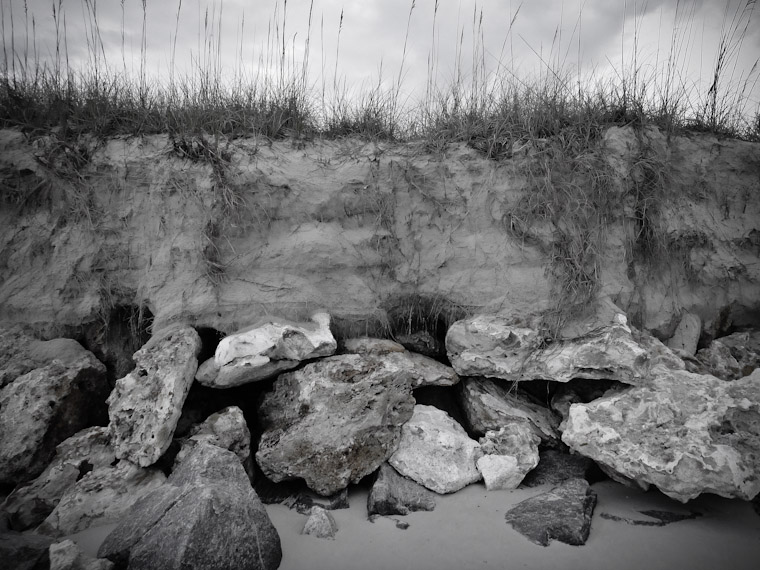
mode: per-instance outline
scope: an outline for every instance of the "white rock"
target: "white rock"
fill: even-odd
[[[431,406],[415,405],[412,417],[402,428],[402,434],[398,448],[389,459],[389,463],[401,474],[440,494],[454,492],[483,478],[477,468],[476,463],[482,454],[479,444],[468,436],[464,429],[445,412]]]
[[[477,460],[477,468],[481,472],[487,490],[515,489],[524,478],[526,473],[520,468],[516,457],[505,455],[485,455]]]
[[[534,432],[528,422],[515,421],[497,431],[489,431],[480,441],[481,449],[485,455],[476,463],[483,476],[487,489],[511,489],[516,488],[527,474],[539,464],[539,453],[538,446],[541,440]]]
[[[692,356],[696,354],[697,346],[701,332],[702,323],[700,317],[691,313],[684,313],[672,337],[666,343],[669,348],[683,351],[687,354]]]
[[[74,541],[68,539],[57,543],[51,544],[49,548],[50,570],[111,570],[115,565],[107,559],[96,559],[85,555],[80,548]]]

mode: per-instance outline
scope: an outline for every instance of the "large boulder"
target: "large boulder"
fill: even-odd
[[[295,368],[301,361],[329,356],[336,352],[337,344],[330,330],[330,316],[326,313],[317,313],[312,316],[312,323],[294,323],[281,319],[274,319],[248,327],[221,340],[213,357],[202,364],[198,371],[196,378],[203,385],[218,388],[227,388],[272,377],[283,371]]]
[[[563,440],[570,448],[594,460],[602,467],[637,483],[644,488],[652,484],[674,499],[685,502],[703,493],[711,493],[732,498],[751,499],[760,492],[760,388],[760,372],[733,382],[726,382],[711,376],[656,367],[648,385],[633,388],[584,404],[573,404],[563,428]]]
[[[460,376],[481,376],[517,381],[542,379],[560,382],[567,382],[574,378],[615,380],[630,384],[639,384],[646,378],[649,366],[649,352],[635,340],[623,314],[618,313],[611,324],[575,338],[547,343],[545,337],[538,330],[515,326],[505,319],[497,316],[477,316],[455,322],[450,328],[446,337],[446,347],[452,366]]]
[[[230,451],[201,442],[172,474],[166,484],[138,501],[101,545],[98,555],[114,562],[116,570],[206,570],[274,570],[279,566],[282,555],[279,537],[261,502],[252,487],[238,457]]]
[[[667,345],[670,349],[681,351],[688,355],[692,356],[696,354],[698,342],[701,334],[702,321],[699,316],[691,313],[684,313],[672,337],[667,341]]]
[[[49,548],[50,570],[111,570],[113,567],[113,563],[105,559],[95,559],[86,555],[74,541],[68,539],[57,543],[51,544]]]
[[[741,370],[741,376],[748,376],[756,369],[760,367],[760,331],[756,330],[752,331],[738,332],[719,339],[722,344],[728,347],[738,364]]]
[[[403,426],[401,439],[397,450],[390,456],[389,463],[401,474],[440,494],[455,492],[472,483],[479,481],[482,477],[475,464],[482,454],[479,443],[470,438],[462,426],[457,423],[445,412],[431,406],[415,405],[412,418]]]
[[[697,352],[695,358],[687,360],[687,369],[694,373],[711,375],[726,381],[734,380],[743,376],[741,366],[732,353],[731,349],[720,340],[714,340],[706,347]]]
[[[487,431],[496,431],[515,422],[524,422],[544,442],[556,442],[559,438],[558,427],[560,423],[550,410],[531,401],[529,397],[515,386],[503,381],[480,378],[464,378],[460,384],[460,402],[471,432],[482,437]]]
[[[10,527],[19,531],[28,529],[38,525],[54,510],[64,493],[88,472],[94,469],[111,465],[116,459],[110,440],[108,427],[92,427],[84,430],[69,438],[57,446],[54,459],[37,479],[24,486],[18,487],[6,498],[2,508],[7,514]]]
[[[382,356],[348,354],[328,358],[308,364],[298,371],[281,375],[275,382],[272,390],[265,395],[259,407],[259,419],[263,433],[255,459],[265,475],[274,482],[302,477],[311,489],[322,495],[330,495],[376,470],[396,450],[401,434],[401,427],[412,415],[414,400],[411,393],[412,379],[408,371],[389,366]]]
[[[191,326],[169,327],[155,334],[150,341],[134,354],[136,367],[130,374],[118,380],[108,400],[111,438],[117,457],[127,459],[142,467],[154,464],[168,448],[181,413],[183,405],[198,366],[197,357],[201,348],[201,338]]]
[[[593,512],[597,501],[596,493],[590,488],[588,482],[583,479],[571,479],[549,491],[521,502],[507,512],[505,516],[507,523],[534,543],[547,547],[553,539],[572,545],[583,545],[588,540]]]
[[[64,440],[92,423],[107,393],[106,368],[92,354],[82,349],[77,358],[65,362],[57,359],[42,367],[36,368],[17,378],[0,390],[0,484],[16,483],[32,479],[40,474],[53,457],[56,446]]]
[[[126,460],[119,460],[117,464],[98,467],[85,474],[73,485],[64,492],[54,509],[38,527],[38,531],[48,535],[58,537],[76,533],[95,525],[111,524],[120,520],[137,500],[161,486],[167,478],[161,471],[151,468],[141,468]]]
[[[487,490],[508,489],[514,489],[520,484],[526,475],[539,464],[539,453],[538,446],[541,441],[526,422],[514,422],[496,431],[488,431],[484,437],[479,440],[481,449],[484,454],[477,462],[478,469],[482,474]]]
[[[416,482],[401,475],[388,463],[384,463],[379,469],[368,496],[367,505],[368,515],[406,515],[410,512],[417,511],[432,511],[435,507],[436,503],[434,494],[429,490]]]

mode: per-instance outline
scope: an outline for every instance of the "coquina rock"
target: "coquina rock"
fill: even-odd
[[[406,369],[400,369],[387,362],[384,356],[348,354],[331,357],[311,363],[294,372],[282,374],[275,382],[273,389],[265,395],[259,409],[259,419],[263,433],[255,459],[266,476],[274,482],[302,477],[311,489],[322,495],[330,495],[376,470],[395,450],[401,436],[401,427],[412,415],[414,400],[411,393],[414,376]]]
[[[183,405],[198,366],[197,357],[201,348],[201,341],[196,331],[189,326],[176,326],[157,332],[148,343],[134,354],[136,369],[118,381],[108,400],[111,438],[117,457],[127,459],[140,466],[152,466],[168,448],[181,413]]]
[[[67,439],[57,446],[54,459],[37,479],[24,486],[18,487],[7,497],[1,508],[8,514],[10,527],[15,530],[22,531],[38,525],[52,512],[65,492],[74,485],[84,475],[95,468],[110,466],[116,459],[114,451],[110,444],[108,427],[92,427],[84,430]]]
[[[51,513],[38,527],[38,531],[51,536],[59,537],[79,532],[92,526],[118,522],[138,499],[163,485],[166,479],[162,472],[153,468],[141,468],[124,459],[115,464],[98,467],[85,474],[72,486],[68,487]]]
[[[489,431],[496,431],[515,422],[525,422],[536,435],[546,442],[556,442],[559,437],[558,427],[559,422],[551,411],[530,401],[527,396],[510,384],[506,382],[484,378],[466,378],[461,382],[460,401],[471,431],[480,437]]]
[[[16,483],[32,479],[40,474],[53,457],[57,445],[70,436],[90,425],[107,392],[106,369],[92,354],[83,350],[79,357],[65,363],[60,360],[53,360],[50,364],[33,370],[17,378],[0,390],[0,483]]]
[[[619,313],[610,325],[577,338],[547,343],[538,330],[514,326],[509,320],[499,317],[481,315],[455,322],[450,328],[446,337],[446,345],[449,358],[455,371],[462,376],[481,376],[517,381],[542,379],[560,382],[567,382],[574,378],[614,380],[631,384],[639,384],[646,378],[649,367],[649,354],[633,337],[631,329],[626,325],[626,317]]]
[[[517,421],[507,425],[496,431],[488,431],[484,437],[479,440],[481,450],[484,454],[477,462],[477,466],[483,477],[487,490],[504,489],[514,489],[519,485],[527,474],[539,464],[539,453],[538,446],[541,440],[526,422]]]
[[[434,510],[436,503],[434,493],[416,482],[399,474],[394,468],[387,463],[383,463],[380,467],[367,499],[367,507],[368,515],[406,515],[410,512],[423,510],[428,511]]]
[[[248,327],[221,340],[213,357],[202,364],[196,376],[197,380],[204,385],[217,388],[226,388],[240,385],[274,376],[283,371],[294,368],[302,361],[331,355],[336,351],[337,343],[330,330],[330,315],[321,312],[313,314],[311,323],[295,323],[282,319],[274,319]]]
[[[250,449],[251,439],[250,432],[241,409],[236,406],[230,406],[210,416],[203,422],[191,430],[189,436],[174,461],[182,461],[191,451],[193,447],[202,441],[231,451],[237,455],[247,472],[251,472],[252,467],[251,447]]]
[[[230,451],[201,442],[171,475],[165,484],[137,502],[101,545],[98,555],[114,562],[116,570],[275,570],[280,564],[282,553],[279,537],[264,507],[252,487],[238,457]]]
[[[431,406],[415,405],[413,417],[402,427],[402,436],[398,448],[389,459],[389,463],[401,474],[440,494],[455,492],[472,483],[479,481],[482,477],[475,464],[482,454],[479,443],[470,438],[464,428],[443,411]]]
[[[644,488],[651,484],[672,498],[685,502],[703,493],[710,493],[750,500],[760,492],[760,413],[760,372],[733,382],[726,382],[709,375],[702,375],[656,367],[648,386],[635,387],[585,404],[573,404],[563,428],[562,440],[575,451],[592,459],[602,466],[636,482]]]

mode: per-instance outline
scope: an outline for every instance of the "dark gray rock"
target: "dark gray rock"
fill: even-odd
[[[0,564],[4,570],[49,570],[50,562],[48,549],[55,541],[51,538],[43,535],[9,532],[11,533],[0,533]]]
[[[199,443],[180,464],[164,486],[139,500],[101,546],[98,555],[114,561],[116,569],[143,570],[195,569],[214,570],[274,570],[279,566],[282,554],[279,537],[262,504],[253,490],[238,457],[234,453],[206,443]]]
[[[572,545],[584,545],[589,535],[592,516],[597,500],[596,494],[589,486],[588,482],[582,479],[572,479],[549,491],[521,502],[507,512],[506,522],[534,543],[547,547],[552,539]]]
[[[375,480],[368,496],[367,505],[368,515],[405,515],[413,511],[432,511],[436,506],[435,494],[416,482],[401,475],[389,464],[385,463],[379,469]]]
[[[338,529],[337,523],[331,513],[326,509],[320,506],[312,506],[309,516],[305,523],[302,533],[315,536],[321,538],[334,539]]]
[[[587,479],[594,466],[594,462],[590,459],[580,455],[567,453],[557,450],[549,449],[540,452],[540,458],[537,467],[527,474],[521,484],[526,487],[534,487],[544,485],[558,485],[570,479],[576,478]]]

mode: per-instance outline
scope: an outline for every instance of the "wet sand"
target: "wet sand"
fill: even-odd
[[[760,517],[747,502],[706,495],[683,505],[655,491],[641,492],[606,480],[592,486],[599,496],[589,539],[585,546],[570,546],[556,541],[545,547],[534,544],[505,523],[504,514],[514,504],[545,491],[547,487],[488,492],[482,484],[472,485],[452,495],[438,496],[435,511],[412,513],[406,516],[382,517],[373,522],[368,521],[366,514],[367,488],[357,487],[350,491],[350,509],[332,511],[339,528],[335,541],[300,534],[307,517],[282,505],[268,505],[267,510],[282,540],[283,556],[280,570],[467,570],[474,569],[597,570],[757,570],[760,566]],[[665,510],[686,514],[698,511],[702,516],[661,526],[638,526],[605,518],[601,514],[645,521],[655,521],[641,514],[640,510]],[[87,530],[72,537],[91,555],[95,555],[99,545],[114,525],[108,525]],[[407,530],[397,528],[394,519],[410,523]]]

